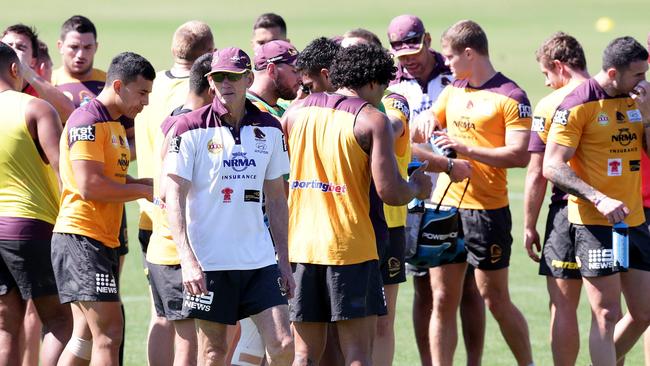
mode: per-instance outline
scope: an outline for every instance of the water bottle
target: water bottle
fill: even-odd
[[[425,202],[417,198],[413,198],[407,205],[408,213],[425,213]],[[409,176],[419,167],[423,164],[416,160],[409,162],[407,170]]]
[[[454,159],[458,156],[455,150],[451,148],[447,147],[442,149],[437,146],[436,143],[441,137],[439,136],[432,136],[430,139],[430,143],[434,152],[436,152],[441,155],[445,156],[445,157]]]
[[[629,230],[627,224],[620,222],[613,225],[612,232],[613,265],[613,269],[619,269],[617,270],[626,269],[629,267]]]

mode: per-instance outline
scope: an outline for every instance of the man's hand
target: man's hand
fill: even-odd
[[[452,182],[459,182],[471,177],[472,171],[472,167],[470,162],[466,160],[458,159],[453,159],[453,166],[450,173],[448,174]]]
[[[194,295],[203,295],[208,293],[205,277],[203,272],[199,264],[196,260],[188,259],[181,263],[182,277],[183,287],[189,294]]]
[[[630,93],[631,98],[635,101],[646,122],[650,122],[650,85],[647,81],[643,80],[638,83],[633,89]]]
[[[278,265],[280,273],[281,278],[279,279],[280,283],[279,282],[281,292],[289,299],[293,298],[295,291],[296,285],[293,276],[291,267],[289,263],[279,263]]]
[[[629,215],[630,211],[623,202],[619,201],[603,195],[595,204],[596,209],[604,216],[607,218],[610,224],[614,224],[623,221],[625,217]]]
[[[540,256],[536,253],[541,253],[540,238],[536,228],[525,228],[524,233],[524,245],[528,255],[533,261],[538,262],[540,261]]]
[[[428,166],[428,161],[426,161],[416,169],[409,177],[409,183],[415,185],[416,195],[418,199],[424,200],[430,197],[432,189],[432,185],[431,178],[425,174],[426,167]]]
[[[428,143],[431,136],[433,136],[433,132],[438,128],[438,124],[435,119],[431,110],[426,110],[419,114],[410,124],[410,129],[411,141],[415,143]]]
[[[466,145],[460,143],[455,140],[451,139],[445,131],[434,131],[433,134],[436,138],[435,143],[437,148],[441,150],[448,148],[455,150],[457,153],[468,156],[468,149]]]

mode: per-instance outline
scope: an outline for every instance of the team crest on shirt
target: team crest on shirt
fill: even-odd
[[[254,137],[256,141],[266,141],[266,135],[260,128],[254,127],[256,128],[253,128]]]
[[[534,116],[533,119],[532,123],[531,130],[535,132],[544,132],[545,130],[545,124],[546,120],[544,117],[538,116]]]
[[[223,150],[223,146],[222,144],[211,139],[210,139],[207,144],[207,149],[209,153],[215,154],[219,153]]]
[[[558,109],[554,114],[552,122],[556,124],[559,124],[565,126],[567,125],[570,113],[570,110],[560,110]]]
[[[637,109],[633,110],[628,110],[627,113],[628,120],[633,123],[634,122],[640,122],[644,119],[643,118],[639,110]]]
[[[622,174],[622,159],[620,158],[616,158],[612,159],[608,159],[607,169],[608,169],[607,175],[610,176],[621,176]]]
[[[631,171],[640,171],[641,167],[641,165],[640,160],[632,160],[629,162],[630,170]]]
[[[168,153],[179,153],[180,149],[181,140],[181,136],[175,136],[170,139],[169,144]]]
[[[522,103],[521,102],[518,106],[519,114],[519,118],[530,118],[532,115],[532,110],[530,105]]]
[[[616,117],[617,123],[624,123],[625,121],[625,116],[620,111],[616,111]]]
[[[602,112],[598,114],[597,120],[599,125],[603,126],[607,126],[609,123],[609,117],[607,113],[603,112]]]

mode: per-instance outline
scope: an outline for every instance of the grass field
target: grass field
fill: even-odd
[[[399,2],[380,0],[370,2],[333,0],[327,2],[295,1],[263,2],[259,1],[213,2],[190,0],[173,2],[148,0],[134,1],[94,1],[80,2],[52,0],[39,2],[13,2],[11,6],[5,5],[0,13],[0,27],[20,22],[36,26],[49,47],[56,67],[60,64],[55,45],[61,23],[73,14],[83,14],[92,19],[98,28],[100,47],[94,65],[104,69],[115,54],[128,50],[137,52],[148,58],[158,70],[171,66],[169,51],[171,36],[176,27],[186,20],[199,19],[207,22],[213,29],[217,47],[236,45],[249,51],[252,23],[258,14],[269,11],[280,13],[288,23],[289,36],[299,49],[315,37],[336,35],[358,26],[377,32],[386,43],[385,29],[391,18],[402,13],[412,13],[421,17],[434,40],[433,46],[438,47],[437,39],[445,28],[459,19],[468,18],[480,22],[488,35],[492,60],[496,67],[519,83],[528,93],[534,104],[547,92],[534,58],[534,49],[553,32],[562,30],[576,36],[586,50],[589,68],[593,74],[599,70],[601,50],[616,36],[631,35],[644,43],[648,30],[648,0],[586,0],[564,1],[503,0],[481,1],[459,0],[444,2],[405,0]],[[510,171],[510,194],[513,225],[514,246],[510,276],[512,297],[528,320],[535,361],[539,365],[552,365],[548,335],[548,299],[544,280],[537,275],[537,266],[526,257],[522,248],[522,202],[524,169]],[[145,350],[149,311],[148,292],[141,266],[140,250],[137,241],[137,207],[129,203],[128,208],[131,249],[124,269],[121,289],[126,309],[127,328],[126,365],[142,365],[146,363]],[[418,365],[418,360],[410,317],[413,284],[409,281],[401,287],[398,306],[396,365]],[[512,365],[514,361],[493,320],[488,319],[484,357],[484,365]],[[580,310],[581,348],[578,364],[588,365],[587,334],[590,318],[587,302],[583,299]],[[609,16],[615,23],[613,30],[606,33],[597,33],[593,24],[601,16]],[[627,357],[628,365],[643,365],[643,352],[638,344]],[[462,342],[458,348],[455,364],[462,365],[465,361]]]

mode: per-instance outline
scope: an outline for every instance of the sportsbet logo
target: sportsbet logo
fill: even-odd
[[[296,180],[291,182],[290,189],[312,189],[319,190],[324,193],[330,193],[343,194],[347,193],[347,189],[346,185],[341,185],[333,183],[328,183],[314,180],[312,181],[300,181]]]
[[[214,298],[214,294],[211,290],[207,295],[194,296],[189,294],[185,294],[185,298],[183,302],[183,306],[187,308],[208,312],[209,312]]]

